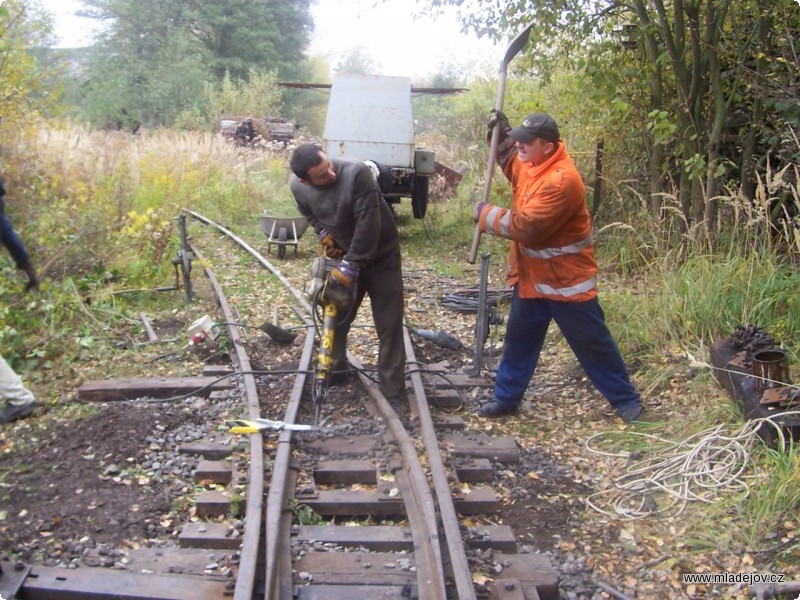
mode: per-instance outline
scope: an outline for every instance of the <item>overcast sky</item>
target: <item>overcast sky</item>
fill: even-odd
[[[381,66],[375,72],[385,75],[401,75],[413,78],[436,72],[441,64],[471,64],[477,61],[492,66],[501,61],[504,50],[472,35],[461,34],[454,13],[436,20],[414,20],[411,14],[414,4],[408,0],[389,0],[373,6],[374,0],[318,0],[312,9],[316,33],[309,52],[326,55],[333,67],[350,48],[360,47]],[[83,6],[78,0],[39,0],[55,18],[57,36],[61,47],[77,47],[90,45],[95,20],[77,18],[74,13]]]

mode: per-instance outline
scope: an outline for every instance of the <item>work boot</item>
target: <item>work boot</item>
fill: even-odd
[[[27,275],[29,280],[25,288],[25,291],[38,290],[40,281],[37,273],[35,268],[30,260],[27,260],[24,264],[20,266],[20,270],[23,270]]]
[[[508,407],[500,404],[496,401],[491,401],[482,404],[479,409],[479,415],[483,417],[490,418],[498,417],[513,414],[517,412],[517,407]]]
[[[387,401],[393,409],[397,410],[401,410],[409,407],[409,400],[407,395],[404,390],[404,392],[400,394],[390,395],[385,395]]]
[[[643,408],[640,402],[629,407],[624,408],[619,410],[619,414],[622,419],[625,423],[631,423],[639,421],[643,412]]]
[[[339,386],[348,383],[351,378],[355,373],[348,361],[345,359],[341,361],[335,360],[331,369],[331,373],[329,377],[329,386]]]
[[[18,419],[24,418],[30,415],[33,411],[36,405],[36,401],[32,401],[23,405],[14,405],[7,403],[6,407],[0,415],[0,423],[9,423]]]

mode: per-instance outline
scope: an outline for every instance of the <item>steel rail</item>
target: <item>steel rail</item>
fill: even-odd
[[[248,489],[244,521],[246,525],[242,539],[240,559],[233,600],[250,600],[253,596],[255,584],[259,541],[261,530],[261,516],[263,508],[264,468],[264,451],[262,435],[258,434],[250,434],[249,444],[250,454],[248,477]],[[215,292],[227,326],[231,346],[234,351],[231,355],[235,365],[242,374],[247,411],[250,419],[261,418],[257,389],[247,353],[243,346],[235,318],[224,293],[216,277],[209,267],[205,267],[205,272]],[[194,245],[189,243],[190,250],[202,261],[202,256]]]
[[[267,498],[265,522],[266,555],[265,562],[265,596],[270,599],[292,599],[291,578],[282,577],[281,568],[292,557],[282,555],[280,541],[289,539],[289,531],[283,527],[288,492],[293,486],[288,485],[291,468],[292,450],[291,446],[292,432],[284,429],[279,435]],[[287,423],[295,423],[297,418],[306,380],[306,374],[311,364],[316,331],[310,319],[301,315],[300,310],[295,310],[308,326],[307,333],[295,381],[283,421]],[[288,580],[288,589],[283,588]],[[288,544],[283,546],[288,552]]]
[[[411,378],[422,439],[426,450],[431,477],[434,486],[448,553],[459,600],[475,600],[476,596],[458,519],[454,504],[445,466],[440,453],[436,434],[420,373],[412,367],[417,364],[412,341],[407,327],[404,327],[404,342],[408,362],[412,365]]]
[[[214,227],[225,234],[247,251],[266,268],[276,276],[292,294],[307,312],[308,314],[312,314],[313,308],[302,293],[294,287],[288,279],[276,268],[247,243],[228,229],[210,220],[197,212],[184,208],[183,210],[199,221]]]
[[[398,445],[402,458],[402,465],[408,479],[406,488],[411,491],[411,499],[404,493],[403,499],[410,525],[415,534],[413,535],[420,600],[446,600],[445,578],[434,500],[414,443],[390,404],[377,385],[365,375],[363,367],[356,357],[348,350],[347,355],[349,362],[358,372],[359,377],[379,411],[389,431]]]
[[[348,350],[347,355],[349,362],[359,371],[359,377],[373,401],[398,445],[406,478],[399,478],[399,483],[406,483],[407,493],[403,497],[410,525],[415,532],[414,543],[420,600],[446,600],[445,574],[439,538],[436,506],[428,480],[423,469],[413,440],[377,385],[363,374],[363,367],[358,359]],[[291,436],[288,431],[282,431],[280,439],[284,440],[282,452],[286,454],[285,465],[281,463],[282,477],[273,471],[273,482],[280,482],[276,487],[271,483],[267,501],[268,523],[265,529],[270,563],[267,568],[265,591],[280,594],[278,571],[281,560],[277,553],[279,541],[280,521],[285,503],[285,483],[289,468],[288,464],[291,446]],[[288,291],[298,299],[309,315],[313,314],[313,309],[300,292],[296,290],[285,276],[248,244],[229,230],[217,224],[196,212],[184,209],[195,218],[218,229],[252,255],[264,266],[279,278]],[[305,379],[304,375],[296,379],[285,421],[294,423]],[[286,596],[267,594],[269,598],[282,599]],[[314,331],[311,327],[308,332],[313,343]],[[242,597],[235,596],[234,600],[250,600]],[[305,345],[309,347],[308,337]]]

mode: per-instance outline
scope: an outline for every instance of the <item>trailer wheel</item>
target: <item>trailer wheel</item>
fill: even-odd
[[[412,196],[412,209],[413,217],[417,219],[423,219],[426,214],[428,203],[429,176],[424,176],[416,175],[414,178],[414,188]]]
[[[285,257],[286,251],[286,244],[288,237],[288,231],[286,227],[281,227],[278,232],[278,240],[279,240],[277,253],[279,258],[282,259]]]

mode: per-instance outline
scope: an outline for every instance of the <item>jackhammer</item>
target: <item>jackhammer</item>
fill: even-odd
[[[334,332],[340,314],[347,316],[353,302],[354,292],[346,288],[329,275],[338,266],[340,261],[321,256],[313,261],[311,269],[311,285],[309,291],[309,298],[315,310],[319,306],[322,310],[319,348],[312,387],[313,419],[313,425],[318,425],[322,402],[326,400],[334,359]]]

